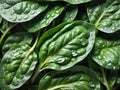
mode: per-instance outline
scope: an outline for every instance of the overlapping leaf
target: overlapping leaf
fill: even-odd
[[[51,72],[45,75],[40,81],[39,86],[39,90],[101,90],[100,88],[100,84],[94,73],[89,69],[86,67],[80,66],[76,66],[69,69],[69,70],[58,72]]]
[[[115,32],[119,30],[120,30],[120,1],[118,0],[94,0],[94,2],[91,2],[88,6],[88,14],[90,22],[94,23],[97,29],[103,31],[101,32],[111,33]]]
[[[44,0],[47,1],[63,1],[67,2],[71,4],[78,4],[90,2],[92,0]],[[40,1],[42,0],[38,0]]]
[[[8,37],[4,44],[2,48],[2,53],[4,53],[8,51],[13,45],[17,44],[26,43],[24,44],[29,44],[30,45],[32,41],[32,35],[26,32],[19,32],[14,34],[13,34]]]
[[[30,21],[23,24],[26,29],[30,32],[36,32],[43,28],[47,26],[56,18],[62,13],[65,8],[65,6],[61,4],[56,4],[56,2],[54,6],[54,4],[50,5],[50,7],[48,7],[48,9],[44,12],[42,13],[34,19]]]
[[[81,61],[88,55],[92,48],[94,43],[95,37],[95,30],[94,26],[86,22],[80,21],[76,21],[74,22],[64,23],[50,30],[44,34],[43,35],[40,40],[39,43],[40,49],[39,53],[40,65],[39,69],[44,69],[49,68],[47,69],[63,70],[71,67],[77,63]]]
[[[24,22],[28,21],[32,19],[42,12],[46,9],[48,5],[45,3],[39,3],[32,1],[28,0],[30,1],[22,0],[0,0],[0,15],[5,19],[8,21],[13,22]]]
[[[97,77],[101,82],[102,84],[112,89],[113,89],[114,86],[116,82],[117,78],[117,71],[115,70],[109,70],[104,68],[100,66],[95,62],[93,60],[90,56],[88,59],[90,60],[88,60],[89,66],[89,67],[95,72]]]
[[[2,89],[3,90],[9,90],[13,89],[12,90],[16,89],[20,87],[27,82],[27,81],[31,76],[33,73],[33,71],[36,65],[37,61],[37,56],[35,52],[31,52],[30,48],[32,48],[29,45],[25,44],[18,44],[20,45],[15,45],[6,53],[5,54],[2,59],[1,61],[0,68],[1,66],[0,71],[0,86]]]
[[[120,69],[120,50],[119,52],[120,48],[120,41],[118,36],[118,38],[114,37],[116,38],[112,38],[115,36],[107,36],[105,37],[97,37],[95,43],[94,49],[92,53],[92,56],[95,62],[96,62],[103,67],[108,68],[106,69],[116,70]]]

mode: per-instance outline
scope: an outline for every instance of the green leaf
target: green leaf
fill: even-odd
[[[94,0],[96,1],[91,3],[88,5],[88,14],[90,22],[94,23],[97,29],[103,32],[110,33],[116,32],[116,31],[120,30],[120,1],[118,0],[105,0],[103,1],[105,2],[101,2],[104,0]],[[100,1],[100,5],[99,3]]]
[[[35,52],[31,52],[31,47],[26,44],[18,44],[20,45],[15,45],[6,53],[5,54],[2,59],[1,62],[0,67],[1,65],[0,72],[0,85],[2,89],[3,90],[11,90],[16,89],[20,87],[28,81],[33,73],[33,71],[36,65],[37,61],[37,56]]]
[[[63,1],[67,2],[71,4],[78,4],[90,2],[92,0],[43,0],[46,1]],[[38,0],[40,1],[42,0]]]
[[[94,43],[95,37],[95,30],[94,26],[89,23],[82,21],[73,21],[75,22],[70,22],[61,24],[56,27],[49,30],[43,34],[43,35],[40,39],[38,43],[39,43],[40,49],[39,53],[40,63],[40,69],[44,69],[49,68],[47,69],[63,70],[71,67],[77,63],[81,61],[88,55],[92,48]]]
[[[46,9],[48,5],[45,3],[38,3],[33,1],[19,0],[0,0],[0,13],[1,11],[0,15],[5,19],[10,22],[24,22],[28,21],[32,19],[42,12]]]
[[[120,69],[120,50],[119,52],[120,46],[120,42],[119,37],[120,39],[119,35],[117,38],[117,35],[115,35],[116,37],[108,35],[104,36],[106,37],[100,37],[100,36],[96,38],[95,45],[93,50],[92,55],[93,60],[99,64],[101,66],[105,68],[113,70],[117,70]]]
[[[51,4],[46,11],[42,13],[32,20],[23,24],[24,26],[28,31],[29,32],[36,32],[43,28],[47,26],[56,18],[62,13],[65,8],[65,6],[61,4],[59,4],[53,3],[55,4]]]
[[[76,17],[78,12],[78,8],[77,5],[71,5],[67,7],[64,11],[56,20],[55,25],[57,21],[59,23],[65,22],[68,22],[73,21]]]
[[[74,67],[73,67],[65,71],[57,72],[58,71],[51,72],[45,75],[40,81],[39,86],[39,90],[100,90],[100,84],[93,71],[86,67],[80,66],[76,66]]]
[[[113,90],[113,86],[114,86],[117,79],[117,71],[115,70],[111,70],[105,69],[97,64],[96,61],[95,63],[91,57],[89,57],[88,60],[89,67],[95,72],[97,77],[106,88],[110,88],[106,90]]]
[[[5,42],[2,48],[2,53],[4,53],[8,51],[14,44],[18,44],[25,43],[29,45],[31,44],[32,40],[32,35],[26,32],[18,32],[9,36],[8,37]]]

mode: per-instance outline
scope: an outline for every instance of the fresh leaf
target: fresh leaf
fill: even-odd
[[[18,44],[24,43],[30,45],[32,41],[32,35],[26,32],[17,32],[17,33],[10,35],[6,40],[2,48],[2,52],[4,53],[8,51],[13,45]]]
[[[70,5],[72,6],[68,6],[61,15],[57,18],[56,19],[55,25],[57,21],[59,23],[62,22],[68,22],[72,21],[76,18],[78,11],[78,7],[75,5]]]
[[[97,77],[106,88],[108,90],[113,90],[113,88],[116,82],[117,78],[117,71],[113,70],[108,70],[100,66],[95,62],[93,60],[90,56],[88,59],[90,60],[88,60],[89,66],[94,72],[95,72]]]
[[[28,21],[32,19],[42,12],[46,9],[48,5],[45,3],[38,3],[33,1],[19,0],[0,0],[0,13],[1,11],[0,15],[5,19],[10,22],[24,22]]]
[[[55,5],[53,4],[49,6],[51,7],[47,7],[49,8],[44,12],[39,15],[34,19],[30,21],[23,24],[24,26],[28,31],[29,32],[36,32],[43,28],[47,26],[56,18],[62,13],[65,8],[65,6],[60,4],[59,5],[55,3]]]
[[[92,0],[43,0],[46,1],[63,1],[67,2],[71,4],[78,4],[90,2]],[[40,0],[40,1],[41,1],[42,0]]]
[[[0,67],[1,65],[0,72],[0,86],[2,89],[3,90],[11,90],[16,89],[20,87],[25,83],[26,83],[29,78],[30,80],[30,78],[33,73],[33,71],[36,65],[37,61],[37,56],[35,52],[31,52],[30,48],[32,48],[29,45],[25,44],[18,44],[20,45],[15,45],[6,53],[5,54],[2,59],[1,62]]]
[[[44,68],[59,70],[63,70],[71,67],[77,63],[81,61],[88,55],[92,48],[94,43],[95,37],[95,30],[94,26],[89,23],[82,21],[76,21],[72,22],[64,23],[50,30],[44,34],[43,35],[40,39],[38,43],[39,43],[40,49],[39,53],[40,63],[40,69],[46,69]]]
[[[88,6],[88,14],[90,22],[94,23],[97,29],[103,32],[110,33],[116,32],[116,31],[120,30],[120,1],[118,0],[104,0],[104,3],[103,0],[93,0],[93,2],[91,2]]]
[[[120,43],[119,36],[117,38],[117,34],[115,38],[112,38],[115,36],[107,36],[106,34],[106,37],[101,37],[101,36],[96,38],[94,49],[92,53],[92,57],[95,62],[96,62],[101,66],[105,68],[113,70],[117,70],[120,69],[120,50],[119,52],[120,47]]]
[[[57,72],[58,71],[51,72],[45,75],[40,81],[39,86],[39,90],[100,90],[100,84],[98,80],[95,75],[89,68],[81,66],[77,66],[73,67],[65,71]]]

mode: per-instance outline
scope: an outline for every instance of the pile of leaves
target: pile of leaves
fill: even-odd
[[[0,0],[0,62],[0,86],[1,90],[118,90],[120,87],[120,25],[120,0]]]

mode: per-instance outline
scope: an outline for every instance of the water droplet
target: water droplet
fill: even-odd
[[[49,24],[49,20],[46,20],[46,23],[44,24],[48,25]]]
[[[25,20],[29,18],[29,15],[24,15],[23,19],[25,19]]]
[[[50,15],[53,17],[56,15],[54,13]]]
[[[73,50],[72,51],[72,56],[74,57],[78,56],[78,55],[77,51]]]
[[[33,10],[32,9],[31,14],[35,14],[35,11]]]
[[[77,51],[78,55],[82,55],[85,54],[86,50],[85,48],[82,48]]]
[[[116,28],[114,27],[110,28],[113,30]]]
[[[49,14],[46,16],[47,20],[50,16],[50,14]]]
[[[84,38],[82,38],[81,40],[80,38],[81,45],[84,46],[88,45],[88,40]]]
[[[104,59],[103,58],[103,56],[102,55],[98,55],[97,59],[98,58],[100,60]]]
[[[113,67],[114,71],[116,68],[114,65]]]
[[[61,12],[58,10],[57,9],[56,14],[59,14]]]
[[[113,66],[112,65],[110,61],[107,65],[109,67]]]
[[[60,64],[64,63],[65,59],[66,58],[59,58],[58,60],[57,58],[57,63]]]
[[[103,22],[103,26],[104,26],[108,27],[112,25],[112,23],[111,19],[109,19]]]
[[[17,18],[17,15],[13,15],[12,19],[14,22]]]

